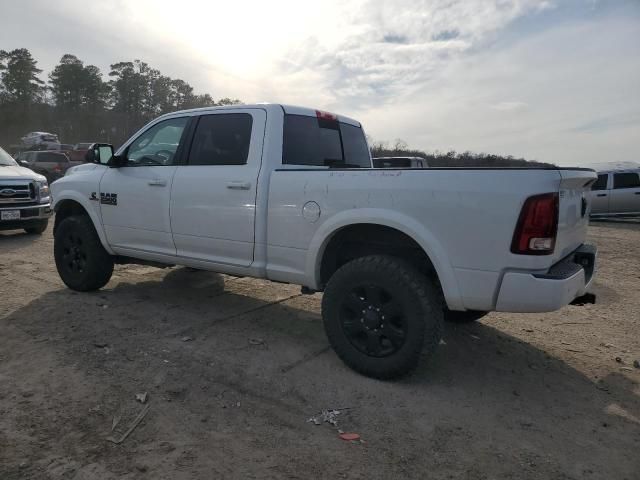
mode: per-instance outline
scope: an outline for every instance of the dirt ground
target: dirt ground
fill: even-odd
[[[590,228],[590,240],[600,248],[600,267],[595,288],[599,304],[567,308],[552,314],[491,314],[475,325],[448,325],[442,348],[412,376],[394,383],[363,378],[345,367],[327,345],[319,316],[320,295],[302,296],[298,287],[177,268],[164,270],[139,266],[119,266],[109,286],[97,293],[79,294],[64,288],[53,266],[51,231],[38,238],[18,232],[0,232],[0,479],[124,479],[321,478],[387,479],[396,478],[462,479],[640,479],[640,371],[632,363],[640,358],[640,225],[598,223]],[[329,408],[345,408],[338,417],[338,428],[360,434],[363,442],[345,442],[328,422],[316,427],[308,418]],[[120,436],[147,404],[147,415],[120,445],[106,439]],[[136,402],[135,394],[149,392],[146,405]]]

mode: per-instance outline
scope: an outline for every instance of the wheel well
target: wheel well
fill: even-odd
[[[56,209],[55,221],[54,226],[54,234],[59,224],[66,218],[73,215],[84,215],[89,216],[88,213],[83,206],[79,203],[73,200],[62,200]]]
[[[320,267],[320,277],[321,289],[325,286],[335,271],[348,262],[357,258],[372,255],[385,254],[405,259],[425,275],[439,281],[436,271],[430,259],[418,243],[405,233],[391,227],[373,224],[355,224],[341,229],[334,234],[325,248]]]

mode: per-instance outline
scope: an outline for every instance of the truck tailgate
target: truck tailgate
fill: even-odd
[[[568,255],[585,242],[589,220],[590,204],[589,192],[591,185],[597,178],[596,173],[590,170],[563,169],[559,170],[561,178],[559,189],[559,217],[558,232],[553,260],[558,261]]]

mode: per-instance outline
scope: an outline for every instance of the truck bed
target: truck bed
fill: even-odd
[[[447,302],[451,308],[490,310],[494,308],[500,280],[506,271],[525,270],[542,273],[580,246],[586,235],[589,214],[584,211],[583,198],[596,175],[588,169],[534,168],[431,168],[423,169],[278,169],[270,175],[267,243],[270,275],[277,280],[283,271],[289,275],[301,264],[306,264],[306,271],[296,272],[312,286],[318,279],[308,278],[314,266],[300,261],[304,257],[314,257],[327,233],[354,222],[384,224],[402,231],[419,242],[434,264],[447,295]],[[511,254],[510,248],[515,228],[523,203],[529,196],[558,191],[560,199],[558,237],[553,254],[540,256]],[[312,222],[304,216],[304,205],[315,201],[321,213],[317,221]]]

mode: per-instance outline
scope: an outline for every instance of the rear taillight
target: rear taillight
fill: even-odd
[[[516,254],[537,255],[548,255],[553,253],[557,234],[559,210],[559,198],[558,193],[548,193],[527,198],[521,211],[512,241],[511,252]]]

